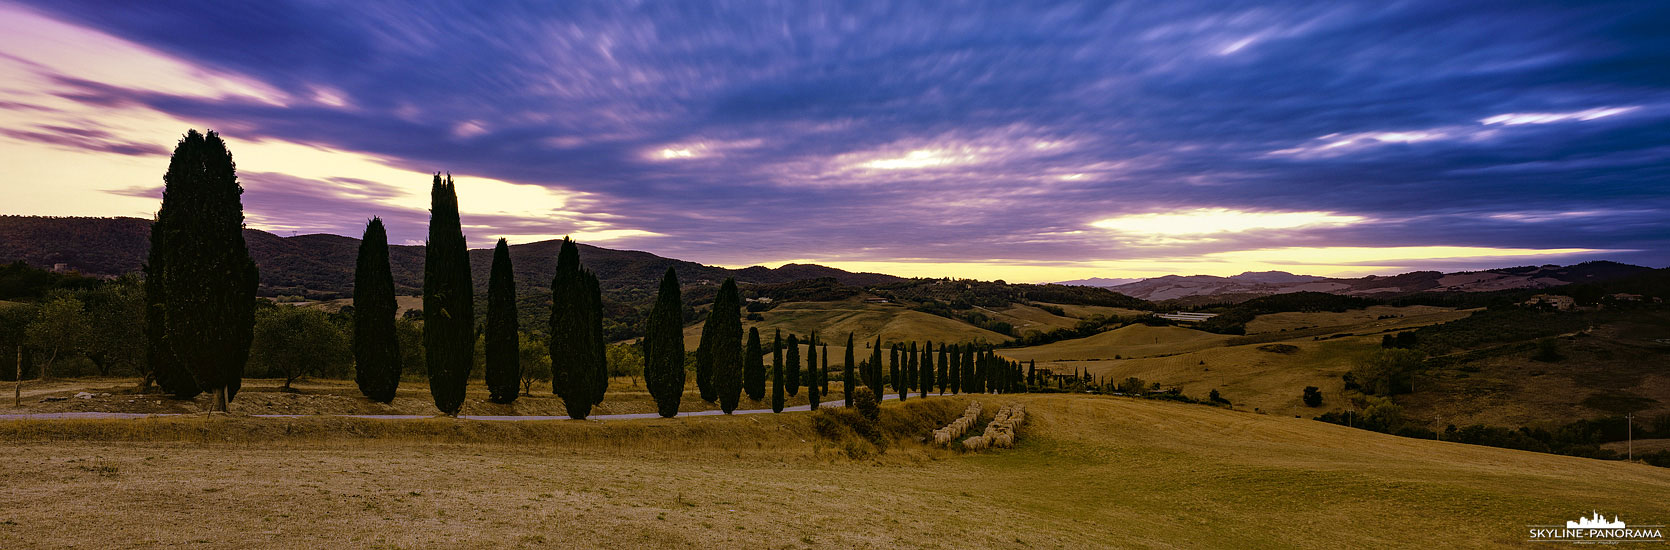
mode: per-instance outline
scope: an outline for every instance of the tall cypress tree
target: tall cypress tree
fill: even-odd
[[[948,373],[950,365],[950,361],[948,351],[946,344],[942,342],[939,348],[939,360],[936,373],[936,382],[938,391],[940,395],[944,395],[949,384],[950,376]]]
[[[909,343],[906,365],[905,380],[906,381],[905,388],[907,392],[917,387],[920,364],[920,351],[915,341]]]
[[[821,387],[818,365],[818,352],[816,346],[816,334],[814,333],[808,338],[807,345],[808,351],[807,368],[808,376],[806,385],[810,410],[817,410],[820,404]]]
[[[790,398],[799,394],[799,372],[801,367],[798,336],[791,333],[787,341],[787,356],[784,367],[786,376],[785,387]]]
[[[772,387],[771,408],[774,413],[779,413],[783,411],[785,404],[783,370],[781,362],[774,362],[772,373]]]
[[[871,359],[869,360],[865,383],[872,391],[879,402],[885,392],[883,385],[882,374],[882,367],[881,338],[879,334],[872,348]]]
[[[744,353],[743,361],[744,389],[750,400],[757,401],[764,399],[765,371],[763,359],[763,352],[757,327],[750,327]]]
[[[821,382],[818,366],[817,334],[814,332],[808,336],[806,341],[807,351],[806,369],[807,375],[805,381],[807,387],[819,386]]]
[[[829,364],[829,352],[826,344],[821,344],[821,351],[820,355],[821,365],[820,381],[821,385],[821,395],[826,396],[830,395]]]
[[[511,403],[518,397],[521,378],[519,328],[514,277],[507,241],[502,237],[496,244],[490,271],[485,336],[485,381],[490,393],[490,401],[503,404]]]
[[[676,417],[684,391],[686,380],[681,291],[674,269],[669,267],[663,277],[655,304],[650,312],[643,341],[643,349],[645,360],[645,379],[647,388],[657,403],[658,412],[662,417]]]
[[[900,352],[898,345],[895,344],[889,347],[888,378],[887,383],[896,389],[899,385],[898,376]],[[883,392],[878,392],[878,396],[883,395]]]
[[[154,269],[152,265],[159,265],[159,250],[165,247],[158,245],[163,233],[153,230],[150,257],[145,267],[146,277],[144,287],[146,294],[145,326],[146,346],[146,361],[159,388],[165,393],[176,399],[184,400],[191,399],[202,392],[191,375],[167,347],[166,330],[164,323],[166,303],[165,291],[159,269]],[[27,353],[27,346],[23,346],[23,352]]]
[[[369,222],[362,238],[356,264],[353,303],[353,351],[355,359],[356,381],[363,394],[374,402],[390,403],[396,394],[402,366],[395,321],[397,306],[395,291],[389,260],[386,230],[380,218],[373,217]]]
[[[949,377],[947,381],[947,385],[951,390],[953,395],[959,394],[962,390],[961,378],[962,376],[962,354],[957,345],[952,345],[948,351],[949,360],[947,367]]]
[[[907,400],[908,391],[908,375],[906,372],[909,364],[908,353],[908,349],[902,344],[894,344],[893,349],[895,361],[895,365],[891,367],[892,373],[892,385],[898,394],[901,401]]]
[[[432,182],[432,205],[424,271],[424,322],[423,326],[426,363],[432,396],[437,407],[443,414],[456,415],[464,400],[467,380],[474,361],[473,292],[466,242],[461,230],[455,187],[449,173],[444,180],[438,172]]]
[[[212,393],[211,410],[224,412],[238,391],[253,335],[254,299],[259,277],[243,237],[242,191],[231,155],[216,131],[202,134],[190,129],[174,150],[165,178],[164,198],[152,228],[153,251],[149,276],[157,278],[153,303],[160,304],[163,351],[172,357],[175,375],[187,372],[196,387],[170,382],[177,395],[195,395],[198,389]]]
[[[591,333],[591,341],[593,345],[594,373],[592,395],[594,405],[602,403],[605,397],[610,378],[608,368],[606,346],[602,325],[602,301],[600,280],[591,270],[584,271],[589,307],[584,311],[587,315],[586,323]]]
[[[781,369],[783,366],[783,350],[784,346],[783,342],[781,329],[775,329],[774,334],[772,356],[774,369]]]
[[[740,399],[742,386],[742,344],[741,299],[734,279],[727,278],[721,286],[713,305],[713,310],[706,323],[715,327],[715,338],[709,349],[712,355],[714,385],[722,411],[729,414],[735,410]]]
[[[856,382],[855,371],[857,365],[855,361],[854,346],[854,338],[853,333],[849,332],[849,338],[846,344],[846,348],[843,367],[843,389],[844,405],[847,407],[853,407],[853,394]]]
[[[566,237],[561,246],[552,283],[552,305],[549,325],[550,337],[549,342],[554,393],[562,398],[570,418],[585,419],[597,401],[598,388],[603,382],[597,379],[607,364],[600,343],[596,341],[600,336],[601,304],[595,275],[584,269],[579,258],[577,245]]]
[[[929,393],[935,385],[935,376],[934,351],[932,341],[927,341],[924,346],[919,384],[918,382],[922,397],[927,397]]]

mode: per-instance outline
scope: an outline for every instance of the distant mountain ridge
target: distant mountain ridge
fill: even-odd
[[[115,218],[0,216],[0,262],[22,261],[40,268],[52,268],[57,263],[88,275],[116,275],[141,270],[148,252],[151,220],[126,217]],[[282,237],[265,231],[245,229],[245,240],[261,274],[261,295],[300,295],[312,298],[344,297],[350,295],[360,239],[330,234],[313,234]],[[773,269],[757,266],[735,270],[658,256],[648,252],[612,249],[580,244],[582,263],[597,274],[605,289],[654,289],[667,267],[674,267],[685,284],[717,283],[732,276],[740,282],[768,284],[827,277],[848,285],[865,286],[904,281],[902,277],[873,273],[855,273],[819,265],[789,264]],[[549,287],[560,241],[552,240],[509,246],[518,286],[531,289]],[[421,287],[424,249],[421,245],[390,245],[390,261],[398,292],[413,293]],[[471,249],[470,254],[473,278],[484,292],[492,249]]]
[[[1420,292],[1477,292],[1501,290],[1546,288],[1574,283],[1608,281],[1647,271],[1651,268],[1606,261],[1594,261],[1567,266],[1548,265],[1512,267],[1469,272],[1445,273],[1434,271],[1419,271],[1390,276],[1369,276],[1358,278],[1339,278],[1299,275],[1281,271],[1249,272],[1229,277],[1202,275],[1183,276],[1169,275],[1105,288],[1130,296],[1152,301],[1172,300],[1205,297],[1232,297],[1242,299],[1263,295],[1310,291],[1359,296],[1392,295]]]

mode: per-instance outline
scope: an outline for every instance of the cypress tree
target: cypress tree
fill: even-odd
[[[763,352],[757,327],[750,327],[744,353],[743,370],[745,392],[750,400],[759,401],[765,398],[765,369],[763,359]]]
[[[906,361],[902,360],[903,349],[900,344],[894,344],[891,350],[890,377],[890,383],[899,395],[901,400],[906,399],[905,394],[909,392],[904,389],[904,384],[902,383]]]
[[[489,401],[504,404],[512,403],[518,397],[521,378],[519,328],[514,278],[507,240],[500,238],[496,245],[490,270],[485,335],[485,381],[490,393]]]
[[[916,342],[912,341],[909,345],[906,364],[905,381],[906,381],[905,388],[907,392],[916,388],[920,365],[920,352]]]
[[[856,382],[855,377],[855,369],[857,365],[855,361],[854,347],[854,338],[853,333],[849,332],[849,338],[847,342],[843,368],[843,389],[844,405],[847,407],[853,407],[853,396],[854,386]]]
[[[191,399],[202,392],[189,372],[174,356],[165,342],[166,330],[164,323],[166,300],[159,270],[151,267],[158,264],[159,250],[163,248],[157,244],[162,233],[153,229],[150,259],[145,267],[146,277],[144,287],[146,294],[145,326],[146,344],[146,361],[155,380],[161,391],[176,399],[185,400]],[[27,353],[27,346],[22,346],[23,351]]]
[[[1029,364],[1026,377],[1026,383],[1029,387],[1037,384],[1035,359],[1029,361]]]
[[[782,337],[781,329],[774,330],[773,353],[773,369],[781,369],[784,365],[784,360],[783,353],[784,345]]]
[[[642,342],[645,361],[645,380],[647,388],[656,402],[659,414],[666,418],[676,417],[684,391],[686,380],[681,291],[674,269],[670,266],[664,275],[656,301],[647,319],[646,333]]]
[[[783,367],[781,362],[774,362],[772,376],[773,383],[772,388],[771,408],[774,413],[779,413],[783,411],[785,405],[784,384],[784,376]]]
[[[820,382],[821,384],[821,395],[826,396],[830,395],[829,364],[829,353],[827,348],[827,344],[822,344],[820,356],[821,364]]]
[[[443,414],[456,415],[464,400],[466,383],[474,361],[473,292],[466,243],[461,230],[455,187],[449,174],[444,180],[438,172],[433,178],[431,219],[425,253],[424,282],[424,338],[426,363],[432,396],[437,407]]]
[[[231,155],[216,131],[203,134],[191,129],[176,146],[164,178],[164,198],[152,228],[152,249],[148,276],[156,278],[156,295],[147,300],[159,305],[162,351],[173,358],[162,384],[177,396],[193,396],[202,391],[212,392],[211,410],[224,412],[238,391],[253,335],[254,299],[259,277],[243,237],[242,191]],[[192,384],[174,378],[183,374]]]
[[[935,384],[935,375],[934,352],[932,342],[925,342],[924,346],[919,384],[918,383],[922,397],[926,398]]]
[[[604,400],[610,379],[607,360],[606,343],[602,327],[602,301],[600,280],[593,273],[586,269],[584,279],[586,285],[588,306],[583,312],[587,314],[586,325],[590,332],[593,346],[594,372],[592,396],[594,405],[599,404]]]
[[[939,360],[935,377],[938,391],[940,395],[944,395],[948,385],[949,377],[948,373],[950,362],[948,352],[946,345],[942,342],[939,348]]]
[[[786,377],[785,383],[786,391],[790,397],[796,396],[799,392],[800,381],[799,372],[801,368],[798,337],[791,333],[788,338],[787,345],[787,356],[784,368]]]
[[[368,224],[360,245],[356,264],[353,303],[353,347],[357,385],[366,397],[377,402],[390,403],[395,396],[402,368],[395,319],[398,308],[389,260],[386,231],[380,219],[373,217]]]
[[[872,391],[878,400],[884,395],[885,391],[882,378],[882,364],[881,339],[879,334],[872,348],[871,358],[868,364],[865,383]]]
[[[807,406],[813,411],[818,410],[818,401],[822,400],[821,388],[822,384],[818,383],[818,351],[817,344],[813,343],[817,337],[817,333],[807,337]]]
[[[949,361],[947,368],[949,375],[947,383],[951,390],[953,395],[959,394],[962,390],[962,354],[957,345],[952,345],[949,350]]]
[[[601,363],[606,369],[606,360],[599,342],[594,341],[600,336],[601,304],[596,277],[582,266],[576,244],[566,236],[560,248],[552,284],[552,305],[549,326],[549,338],[553,391],[563,399],[566,411],[574,419],[586,419],[597,400],[596,396],[601,382],[598,378]]]
[[[734,411],[741,397],[742,375],[742,346],[741,299],[734,279],[727,278],[720,288],[707,323],[715,326],[715,338],[711,347],[714,384],[722,411],[728,414]]]
[[[821,377],[819,373],[818,365],[817,333],[811,333],[806,341],[807,349],[806,371],[805,384],[808,388],[819,386],[821,382]]]

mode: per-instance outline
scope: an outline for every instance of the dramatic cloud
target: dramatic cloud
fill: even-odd
[[[366,217],[383,215],[396,242],[423,239],[430,173],[453,172],[472,245],[503,235],[523,241],[570,234],[601,244],[726,265],[804,261],[903,274],[1041,280],[1280,269],[1326,274],[1611,259],[1663,266],[1670,258],[1670,111],[1670,4],[1645,1],[1501,6],[1455,2],[1269,3],[734,3],[460,4],[416,8],[401,2],[227,4],[58,0],[0,6],[0,156],[9,168],[1,211],[26,214],[150,215],[167,151],[187,127],[220,129],[240,163],[252,227],[357,235]]]

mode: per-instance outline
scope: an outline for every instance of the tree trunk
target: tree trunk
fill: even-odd
[[[14,407],[21,407],[21,396],[22,370],[22,346],[19,346],[17,353],[15,365],[15,372],[16,374],[14,386]]]
[[[210,412],[219,412],[224,413],[228,412],[228,405],[226,397],[226,388],[223,386],[214,388],[210,405]]]

